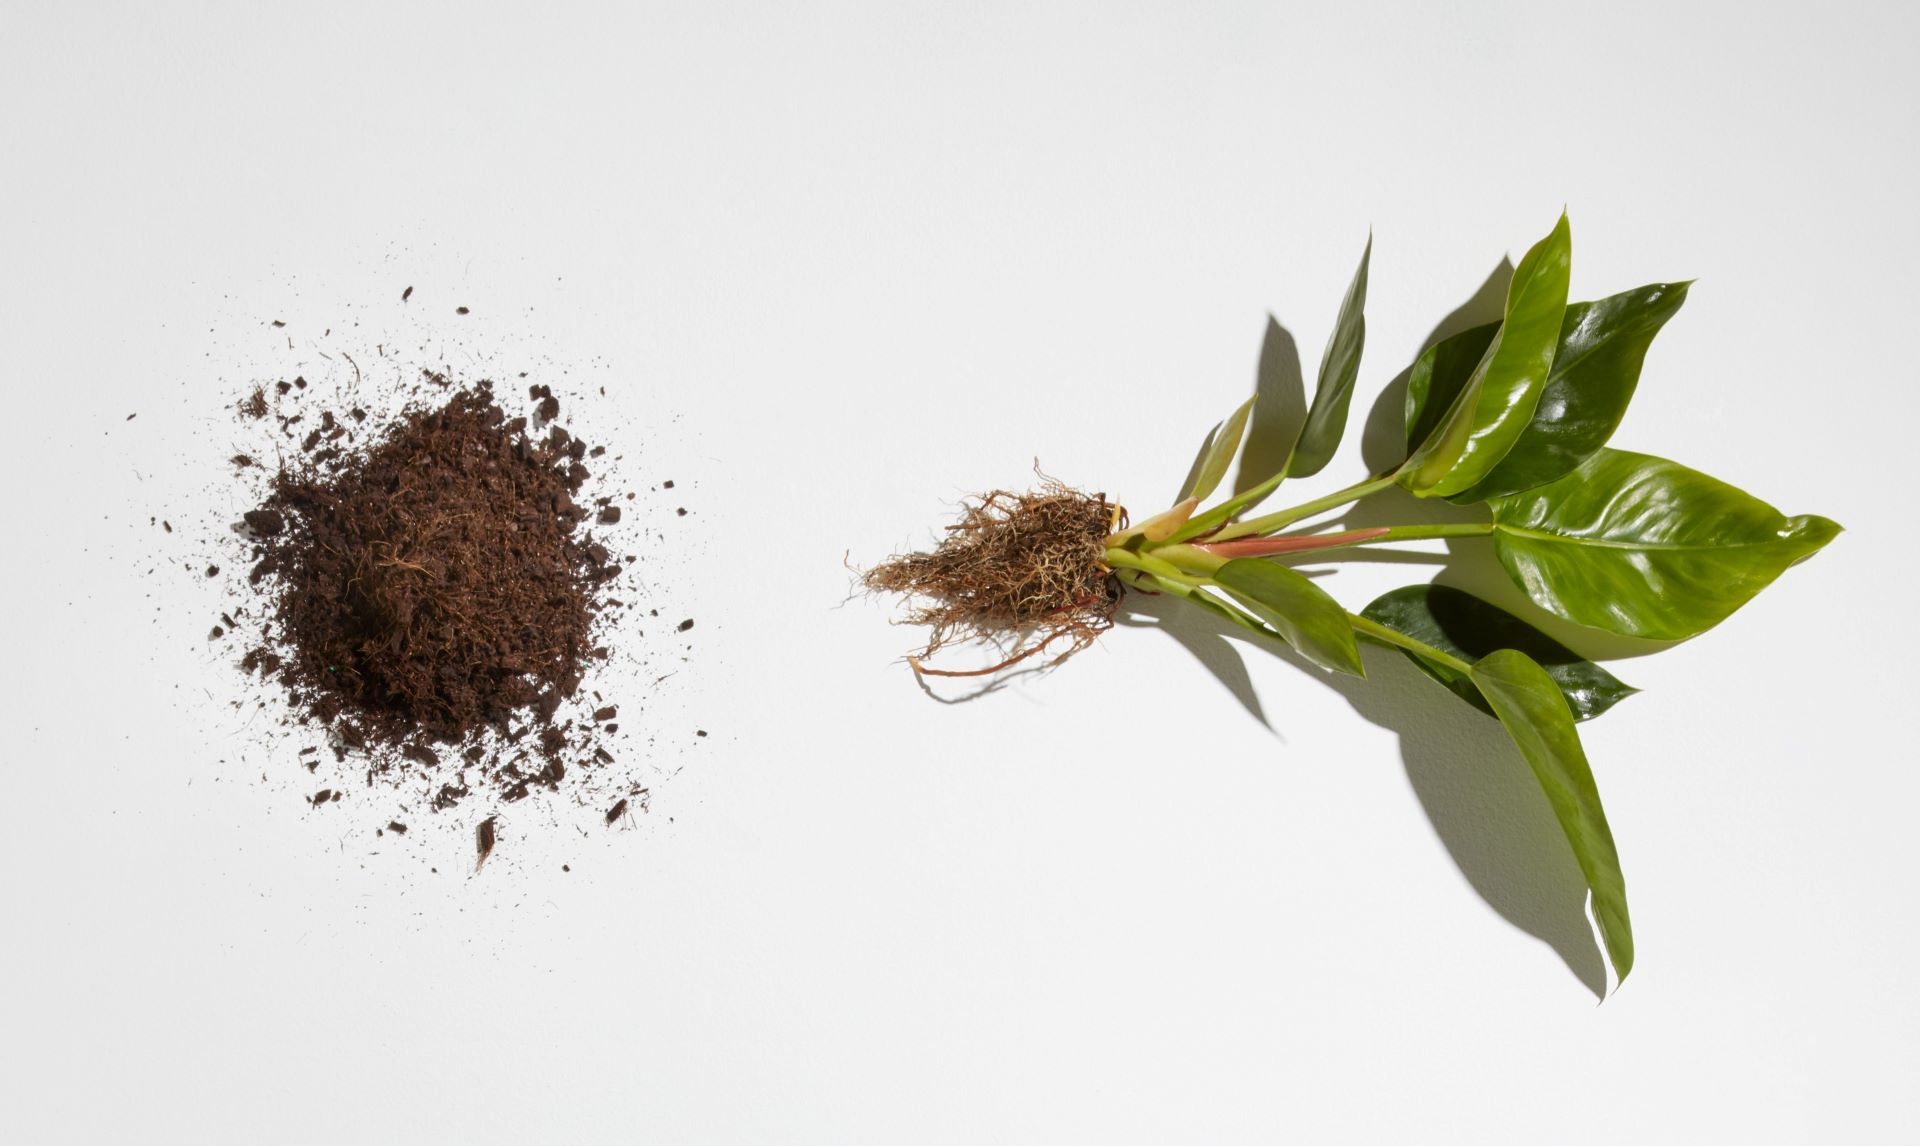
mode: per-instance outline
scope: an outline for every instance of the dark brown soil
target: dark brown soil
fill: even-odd
[[[572,770],[595,767],[607,754],[595,740],[595,721],[563,716],[592,663],[607,655],[594,630],[624,565],[594,534],[594,510],[575,501],[591,475],[583,463],[588,445],[556,425],[535,433],[525,417],[510,417],[487,382],[459,389],[436,376],[442,400],[413,410],[373,441],[356,447],[331,413],[323,413],[307,434],[288,426],[301,445],[300,461],[282,465],[264,502],[242,516],[257,559],[247,580],[263,596],[271,622],[240,663],[286,688],[299,715],[328,728],[337,757],[365,753],[369,779],[394,769],[410,769],[436,786],[435,807],[451,807],[483,783],[510,802],[537,788],[558,789]],[[532,392],[539,424],[558,416],[559,402],[543,385]]]

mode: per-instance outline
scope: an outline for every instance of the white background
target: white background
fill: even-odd
[[[0,1122],[9,1141],[1871,1142],[1911,1140],[1917,1060],[1910,697],[1916,115],[1911,4],[1315,5],[789,5],[27,4],[6,4],[0,46],[0,375],[16,426],[3,461],[7,654],[0,662]],[[1202,433],[1252,386],[1268,311],[1297,339],[1309,376],[1369,227],[1376,237],[1368,343],[1349,444],[1304,496],[1362,477],[1361,425],[1437,324],[1567,206],[1574,224],[1576,297],[1697,276],[1692,299],[1658,341],[1618,444],[1674,458],[1850,530],[1717,631],[1616,671],[1645,691],[1584,731],[1629,877],[1640,964],[1607,1002],[1570,857],[1500,732],[1387,653],[1350,687],[1155,606],[1071,664],[966,704],[937,704],[896,660],[915,640],[875,601],[843,603],[854,563],[929,541],[959,495],[1047,471],[1152,512],[1173,494]],[[511,862],[469,878],[464,850],[399,859],[351,817],[309,813],[293,761],[234,724],[239,672],[203,639],[218,597],[193,570],[240,507],[223,471],[225,407],[272,348],[329,325],[337,347],[395,330],[474,372],[553,361],[600,386],[634,427],[642,481],[675,477],[695,514],[649,557],[673,606],[701,619],[687,664],[645,713],[670,776],[634,829],[587,837],[526,827]],[[1351,607],[1404,580],[1480,575],[1469,545],[1421,564],[1362,566],[1322,582]]]

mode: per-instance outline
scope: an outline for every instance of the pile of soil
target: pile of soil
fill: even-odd
[[[546,385],[502,399],[489,382],[458,386],[442,374],[425,373],[407,410],[385,429],[370,430],[362,408],[326,409],[301,379],[279,384],[274,402],[257,389],[238,405],[243,422],[274,418],[288,458],[267,467],[245,453],[231,459],[238,472],[266,484],[236,530],[250,550],[249,604],[222,619],[210,636],[242,639],[241,668],[285,689],[295,723],[321,729],[342,776],[307,799],[315,806],[338,800],[350,776],[412,794],[400,804],[444,811],[471,799],[481,804],[472,817],[482,859],[493,843],[493,811],[537,791],[571,789],[580,802],[644,806],[645,789],[618,786],[609,739],[618,732],[618,706],[582,684],[610,651],[601,639],[625,605],[615,592],[634,559],[608,548],[623,516],[614,496],[588,496],[604,451],[559,426],[560,400]],[[312,772],[322,763],[317,746],[309,746],[300,760]],[[397,819],[382,831],[406,831]]]

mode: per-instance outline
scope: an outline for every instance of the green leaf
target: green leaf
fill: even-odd
[[[1302,477],[1316,474],[1331,460],[1343,435],[1365,341],[1364,311],[1372,241],[1370,235],[1360,264],[1346,294],[1322,358],[1315,395],[1286,469],[1289,476]]]
[[[1524,490],[1560,478],[1608,442],[1623,417],[1636,388],[1647,351],[1655,335],[1685,301],[1690,283],[1650,285],[1595,301],[1572,304],[1567,308],[1552,369],[1528,427],[1491,473],[1472,488],[1450,499],[1465,504]]]
[[[1299,572],[1263,559],[1245,558],[1229,561],[1212,575],[1215,583],[1285,638],[1294,649],[1323,668],[1364,677],[1356,639],[1344,609],[1328,594]]]
[[[1234,606],[1203,590],[1173,581],[1152,578],[1150,574],[1146,575],[1153,583],[1157,589],[1182,598],[1210,611],[1233,624],[1270,639],[1280,639],[1280,635],[1268,626]]]
[[[1191,497],[1204,500],[1218,487],[1239,448],[1248,419],[1257,398],[1250,397],[1209,435],[1178,501]]]
[[[1593,913],[1618,980],[1623,983],[1632,968],[1634,952],[1624,881],[1617,852],[1594,779],[1563,694],[1545,670],[1522,653],[1509,649],[1492,652],[1472,668],[1472,678],[1534,772],[1586,878],[1591,893]]]
[[[1552,364],[1567,303],[1571,247],[1569,224],[1564,213],[1551,233],[1528,251],[1514,272],[1502,323],[1486,352],[1434,433],[1421,444],[1399,473],[1400,483],[1418,496],[1447,496],[1461,492],[1484,480],[1529,426]]]
[[[1725,483],[1665,459],[1604,447],[1560,480],[1492,501],[1495,553],[1513,580],[1540,606],[1571,621],[1630,636],[1672,640],[1692,636],[1719,623],[1795,563],[1815,553],[1841,531],[1836,523],[1818,516],[1786,517],[1773,507]]]
[[[1545,669],[1564,695],[1576,721],[1591,720],[1637,690],[1519,618],[1467,592],[1446,586],[1429,584],[1401,587],[1378,598],[1362,612],[1366,617],[1471,664],[1500,649],[1509,648],[1523,652]],[[1448,665],[1402,649],[1415,664],[1468,703],[1492,716],[1494,711],[1467,675]]]
[[[1482,360],[1502,325],[1498,321],[1469,329],[1445,339],[1426,350],[1416,362],[1410,374],[1406,399],[1406,419],[1409,454],[1416,450],[1433,435]]]

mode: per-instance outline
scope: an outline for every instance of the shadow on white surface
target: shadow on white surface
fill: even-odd
[[[1134,593],[1125,598],[1120,624],[1162,630],[1194,654],[1250,714],[1270,728],[1242,654],[1248,646],[1254,656],[1274,655],[1335,691],[1368,721],[1397,734],[1408,779],[1440,841],[1475,892],[1507,921],[1550,946],[1596,998],[1604,996],[1607,975],[1585,911],[1586,885],[1539,785],[1496,721],[1462,704],[1390,650],[1367,650],[1368,680],[1328,674],[1277,643],[1260,642],[1206,613],[1165,598]]]
[[[1148,594],[1128,595],[1119,623],[1163,631],[1190,652],[1257,721],[1282,736],[1268,719],[1241,650],[1256,644],[1255,655],[1277,655],[1339,694],[1364,718],[1398,735],[1407,778],[1436,834],[1474,891],[1504,919],[1553,948],[1583,986],[1603,998],[1608,977],[1586,913],[1587,887],[1539,785],[1496,721],[1461,704],[1390,650],[1368,650],[1369,680],[1327,674],[1276,643],[1261,642],[1210,615]],[[1650,642],[1616,641],[1558,622],[1533,606],[1511,585],[1486,542],[1475,539],[1450,545],[1446,554],[1365,549],[1341,554],[1343,560],[1437,566],[1431,580],[1468,590],[1518,614],[1589,655],[1638,655],[1664,646]],[[1304,385],[1294,338],[1270,316],[1261,356],[1258,389],[1264,404],[1281,408],[1273,424],[1297,427]],[[1485,508],[1457,506],[1392,490],[1349,507],[1341,521],[1345,528],[1485,520]],[[1387,472],[1406,457],[1404,408],[1410,365],[1391,380],[1372,405],[1362,432],[1362,454],[1371,473]],[[1422,350],[1462,330],[1500,319],[1513,267],[1504,257],[1468,299],[1437,324],[1421,344]],[[1258,453],[1250,436],[1248,471],[1256,475],[1277,468],[1286,451]]]
[[[1167,634],[1194,656],[1234,697],[1251,717],[1283,740],[1284,736],[1267,717],[1239,647],[1228,639],[1229,627],[1223,624],[1213,626],[1190,624],[1192,609],[1132,590],[1123,601],[1121,611],[1115,618],[1117,624],[1132,627],[1156,629]]]
[[[1233,492],[1242,493],[1285,465],[1307,414],[1305,385],[1296,339],[1272,315],[1268,316],[1256,373],[1256,402],[1247,433]]]

